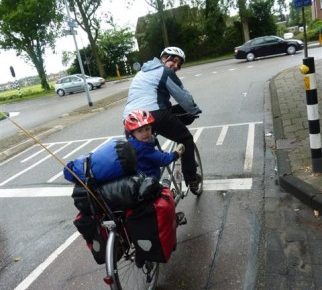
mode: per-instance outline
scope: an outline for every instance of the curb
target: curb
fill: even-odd
[[[289,157],[287,150],[283,149],[276,149],[277,168],[279,184],[282,189],[291,194],[302,202],[310,207],[315,210],[318,210],[322,212],[322,196],[320,191],[312,185],[297,177],[292,175]],[[272,78],[269,85],[269,89],[271,97],[272,107],[273,124],[275,139],[275,145],[277,140],[281,139],[285,139],[283,124],[282,123],[278,97],[275,82],[275,78],[283,72],[281,72]]]
[[[19,143],[1,152],[0,153],[0,162],[6,161],[7,159],[16,154],[30,147],[31,146],[36,144],[36,142],[32,139],[26,139],[26,140]],[[34,136],[34,137],[38,139],[41,137],[46,137],[56,132],[61,131],[64,127],[60,125],[57,125],[50,129],[43,132],[39,134]]]

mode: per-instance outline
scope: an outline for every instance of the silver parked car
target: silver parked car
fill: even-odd
[[[55,87],[55,92],[60,96],[64,96],[65,94],[83,91],[85,90],[84,82],[82,76],[82,74],[74,74],[76,75],[72,75],[61,78],[56,82]],[[105,85],[105,79],[104,79],[100,77],[93,77],[87,76],[85,75],[87,86],[88,84],[88,89],[91,90],[95,88],[100,88],[104,83]]]

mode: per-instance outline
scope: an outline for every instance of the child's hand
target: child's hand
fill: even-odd
[[[178,154],[180,158],[185,151],[185,146],[182,144],[178,144],[175,151],[178,153]]]

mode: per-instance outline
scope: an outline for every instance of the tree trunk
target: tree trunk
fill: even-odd
[[[102,63],[99,55],[98,52],[95,40],[94,41],[92,34],[91,36],[91,32],[89,35],[88,33],[88,37],[92,50],[92,52],[95,58],[96,64],[97,64],[99,73],[102,78],[105,78],[105,72],[104,67]]]
[[[239,11],[239,15],[241,20],[243,32],[244,41],[246,42],[247,41],[250,39],[249,32],[248,21],[247,17],[247,13],[246,0],[237,0],[237,6]]]
[[[243,33],[244,39],[245,42],[249,40],[250,39],[249,30],[248,21],[243,19],[242,22]]]
[[[98,68],[99,74],[102,78],[105,78],[105,72],[104,67],[102,63],[101,59],[99,55],[97,47],[96,42],[92,34],[91,28],[87,17],[82,5],[81,1],[77,0],[76,3],[82,18],[83,22],[83,28],[87,34],[93,54]]]
[[[38,73],[38,75],[41,81],[41,85],[42,87],[45,91],[49,91],[50,89],[50,87],[47,81],[47,78],[46,73],[44,67],[44,61],[43,61],[41,49],[39,45],[38,44],[36,48],[36,52],[32,49],[27,49],[26,51],[31,60],[35,66]]]

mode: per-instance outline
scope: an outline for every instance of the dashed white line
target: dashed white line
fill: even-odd
[[[228,126],[226,125],[224,126],[223,126],[220,134],[216,143],[217,146],[222,145],[228,130]]]
[[[203,128],[198,128],[193,137],[194,138],[194,142],[196,143],[200,136],[203,130]]]
[[[41,153],[45,151],[44,147],[43,149],[40,150],[31,155],[24,159],[19,162],[23,163],[37,156]],[[52,144],[50,144],[45,147],[48,149],[54,145]]]
[[[255,130],[255,124],[249,124],[247,142],[245,155],[244,170],[246,172],[250,172],[252,171],[253,157],[254,148]]]
[[[52,155],[49,155],[44,158],[40,160],[32,165],[28,167],[16,174],[7,179],[1,183],[0,182],[0,186],[2,186],[9,182],[10,181],[18,177],[28,171],[35,167],[46,160],[52,157]],[[54,152],[53,153],[55,154],[59,152],[65,148],[66,147],[70,145],[71,143],[69,142]]]

